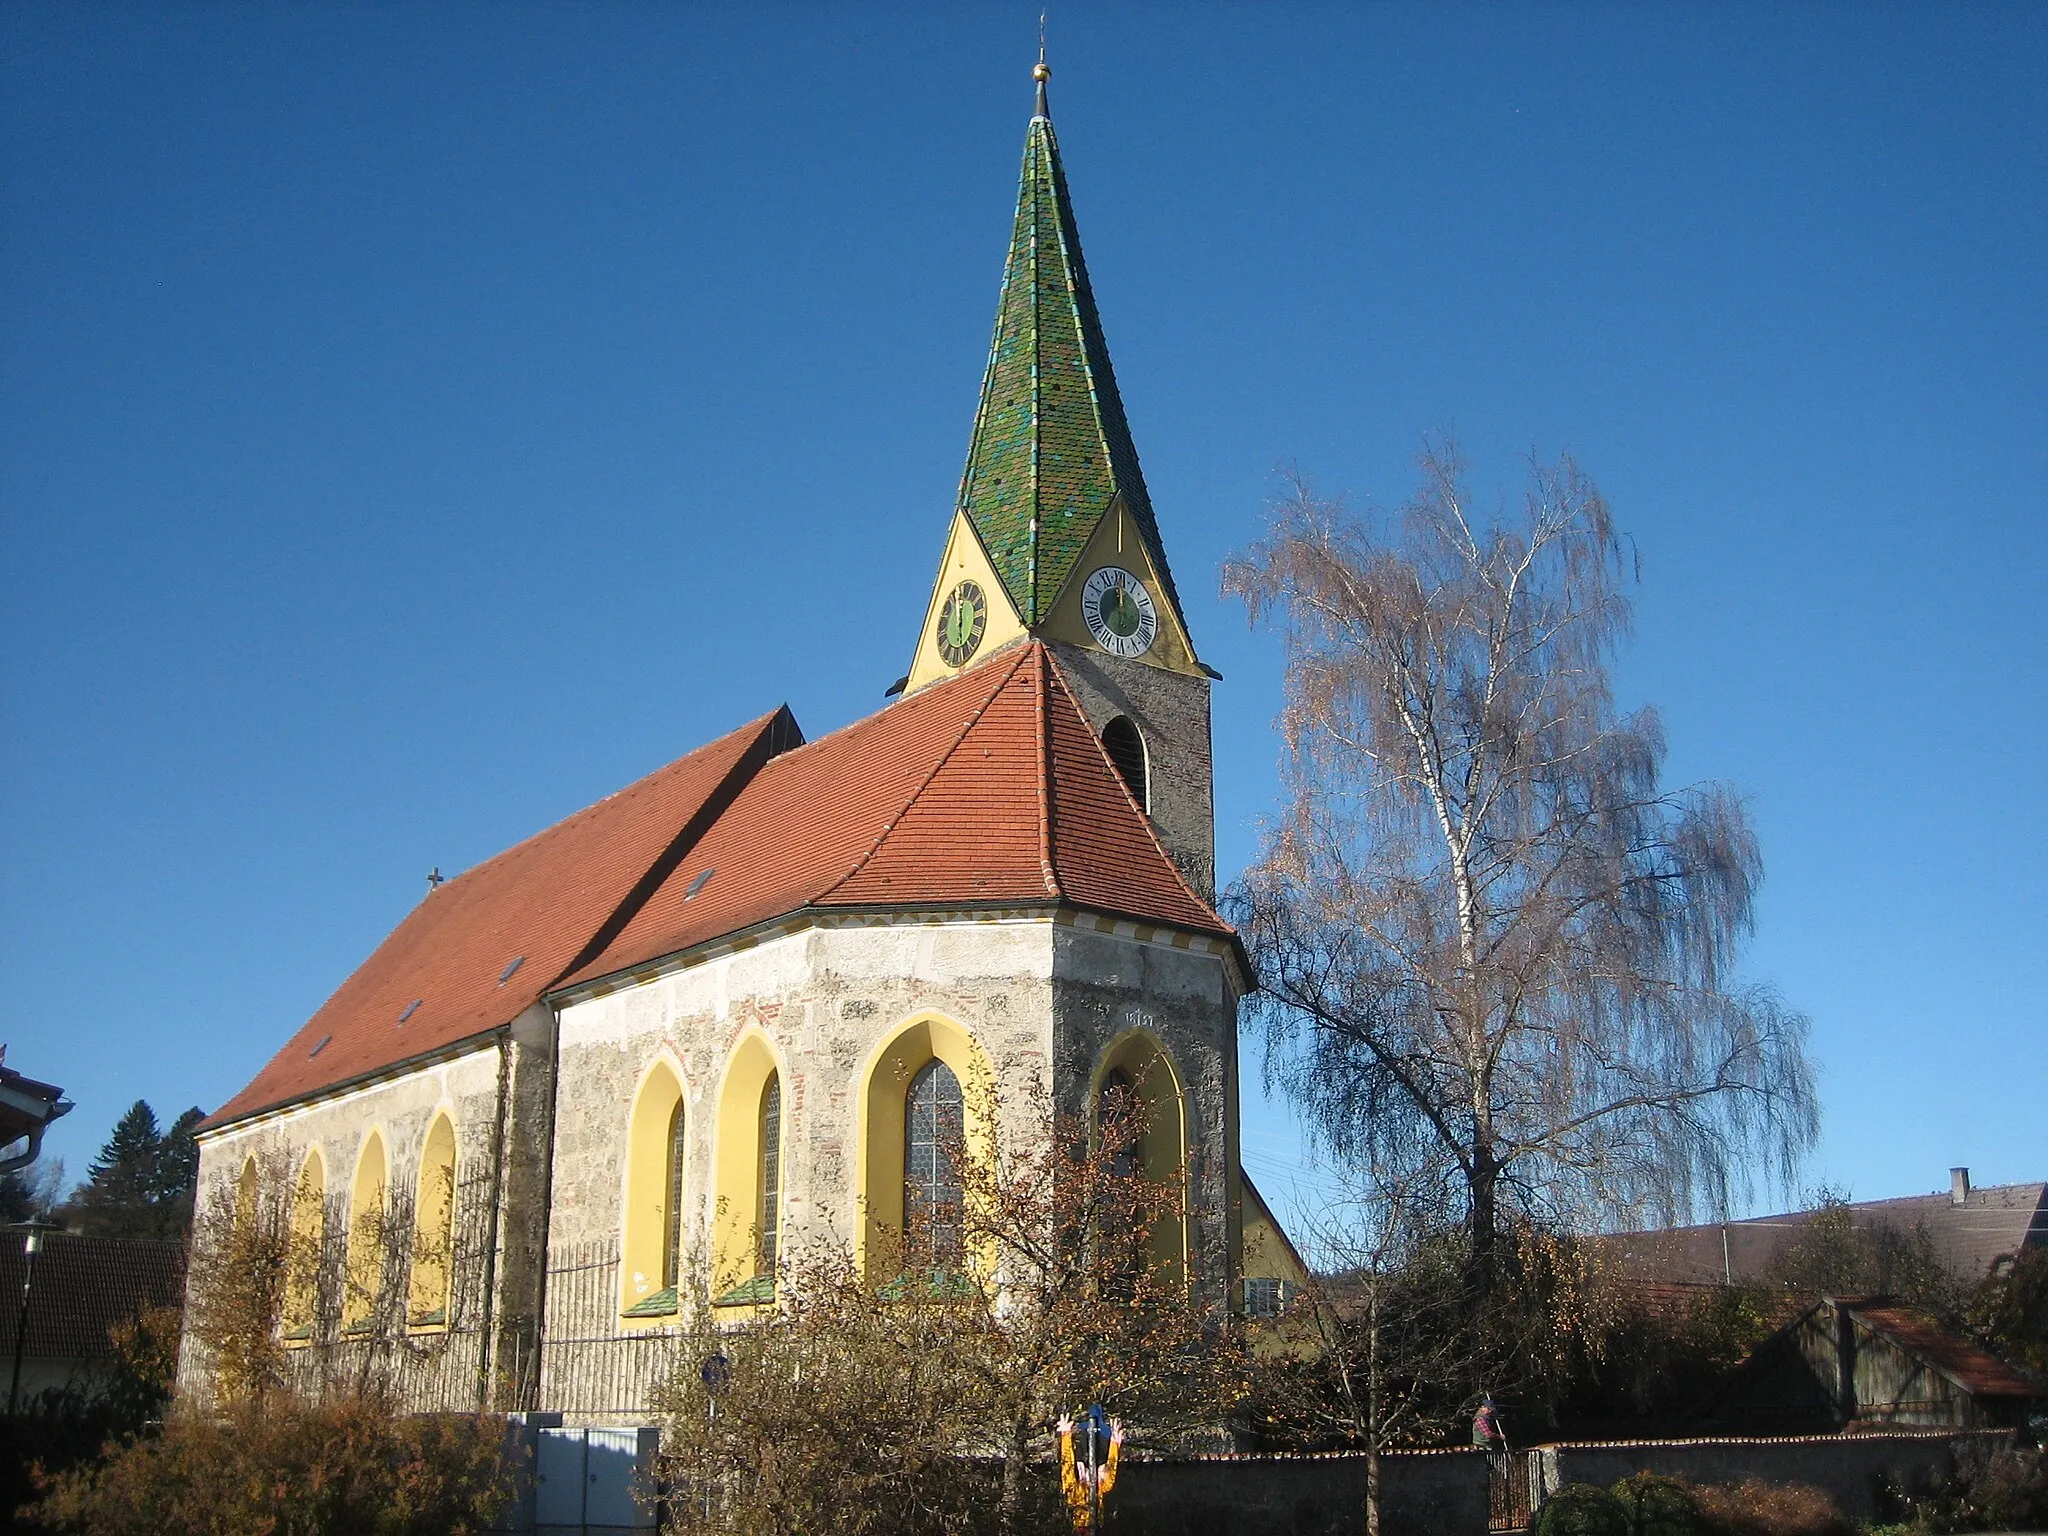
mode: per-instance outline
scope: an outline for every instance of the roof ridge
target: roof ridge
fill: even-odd
[[[639,790],[668,771],[734,737],[768,727],[779,715],[790,712],[785,702],[774,709],[730,729],[644,773],[608,793],[451,876],[416,902],[415,907],[430,899],[457,894],[458,886],[480,871],[531,851],[532,846],[560,831],[585,821],[603,808]]]
[[[1058,876],[1053,850],[1054,797],[1050,713],[1048,706],[1050,691],[1045,661],[1050,651],[1041,643],[1034,642],[1034,647],[1040,654],[1035,691],[1038,761],[1037,807],[1039,814],[1039,852],[1041,868],[1048,894],[1058,899],[1064,895]]]
[[[1028,647],[1019,650],[1004,674],[967,715],[960,730],[946,750],[937,756],[932,766],[904,802],[886,822],[870,846],[844,873],[810,898],[813,903],[821,902],[852,880],[874,859],[906,816],[957,752],[991,705],[1013,678],[1029,651]],[[865,719],[878,719],[890,712],[887,708]],[[941,691],[934,688],[918,696],[928,698]]]
[[[1213,917],[1228,931],[1235,932],[1215,908],[1214,903],[1204,897],[1193,887],[1165,847],[1149,814],[1138,803],[1129,786],[1111,761],[1097,734],[1090,728],[1084,731],[1093,744],[1099,759],[1153,846],[1169,869],[1182,892],[1202,911]],[[1057,658],[1046,647],[1052,677],[1086,728],[1087,717],[1067,683]]]

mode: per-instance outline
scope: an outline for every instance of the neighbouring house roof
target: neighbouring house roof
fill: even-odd
[[[431,891],[247,1086],[205,1122],[209,1128],[462,1042],[506,1025],[610,940],[767,760],[803,739],[785,707],[706,745]]]
[[[590,982],[799,911],[1062,905],[1236,942],[1232,930],[1180,874],[1093,734],[1045,644],[1028,641],[808,745],[785,709],[724,737],[451,881],[429,895],[253,1080],[206,1123],[210,1127],[282,1105],[492,1032],[553,991]]]
[[[2048,1182],[1970,1188],[1961,1204],[1949,1192],[1848,1204],[1846,1210],[1856,1226],[1868,1228],[1887,1225],[1909,1233],[1916,1226],[1924,1229],[1948,1268],[1967,1281],[1983,1277],[1998,1260],[2016,1255],[2024,1246],[2048,1244]],[[1635,1270],[1648,1277],[1683,1282],[1751,1282],[1767,1279],[1780,1253],[1800,1237],[1813,1211],[1780,1214],[1730,1222],[1615,1235],[1605,1239]]]
[[[1182,878],[1095,738],[1047,646],[1026,641],[964,673],[769,763],[611,945],[565,982],[585,982],[687,949],[775,917],[807,909],[943,909],[1025,904],[1064,904],[1227,939],[1233,931]]]
[[[110,1354],[109,1328],[132,1319],[145,1308],[178,1305],[183,1292],[184,1248],[180,1242],[48,1233],[41,1240],[26,1317],[23,1359],[83,1361],[102,1358]],[[0,1329],[0,1351],[11,1359],[27,1260],[19,1234],[0,1234],[0,1297],[6,1297],[6,1326]]]
[[[48,1123],[68,1113],[73,1106],[63,1099],[63,1090],[55,1085],[32,1079],[4,1064],[6,1046],[0,1044],[0,1153],[26,1139],[26,1152],[0,1158],[0,1168],[12,1168],[32,1160],[39,1145],[41,1134]]]
[[[958,499],[1027,628],[1038,625],[1051,611],[1096,528],[1118,500],[1128,509],[1172,605],[1186,627],[1115,379],[1083,256],[1059,151],[1042,93],[1028,128],[1017,208],[992,344]]]

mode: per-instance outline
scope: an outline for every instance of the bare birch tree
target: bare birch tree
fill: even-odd
[[[1601,494],[1571,460],[1537,465],[1519,517],[1476,519],[1454,449],[1425,450],[1421,492],[1399,514],[1361,516],[1301,485],[1276,510],[1266,538],[1227,566],[1223,585],[1288,647],[1282,733],[1287,800],[1236,900],[1262,989],[1251,1004],[1269,1043],[1267,1065],[1335,1158],[1377,1166],[1448,1166],[1471,1240],[1474,1283],[1492,1286],[1496,1236],[1519,1215],[1576,1222],[1673,1215],[1718,1203],[1761,1168],[1786,1179],[1818,1128],[1804,1019],[1733,970],[1762,870],[1756,837],[1737,795],[1720,783],[1661,788],[1664,735],[1654,710],[1616,711],[1608,664],[1631,626],[1623,543]]]

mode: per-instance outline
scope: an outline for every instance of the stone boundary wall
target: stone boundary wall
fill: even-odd
[[[1804,1484],[1826,1490],[1846,1515],[1861,1522],[1873,1519],[1880,1482],[1910,1486],[1945,1476],[1953,1468],[1958,1448],[1975,1442],[1988,1450],[2011,1440],[2010,1431],[1937,1431],[1920,1433],[1856,1434],[1758,1439],[1708,1438],[1686,1440],[1561,1444],[1538,1449],[1539,1488],[1544,1494],[1566,1483],[1579,1482],[1606,1486],[1638,1472],[1650,1472],[1698,1483],[1731,1483],[1754,1477],[1767,1482]]]
[[[1733,1483],[1749,1478],[1821,1487],[1853,1520],[1871,1520],[1881,1479],[1908,1485],[1947,1474],[1962,1444],[2005,1444],[2009,1431],[1937,1432],[1749,1439],[1730,1438],[1551,1445],[1530,1450],[1537,1498],[1571,1481],[1606,1485],[1645,1470],[1700,1483]],[[1309,1455],[1216,1455],[1134,1460],[1124,1463],[1105,1526],[1128,1536],[1363,1536],[1365,1457],[1355,1452]],[[1382,1460],[1382,1528],[1392,1536],[1486,1536],[1489,1520],[1489,1470],[1485,1451],[1455,1449],[1387,1453]]]
[[[1107,1532],[1151,1536],[1351,1536],[1364,1532],[1365,1456],[1353,1452],[1310,1455],[1216,1455],[1125,1461],[1104,1522]],[[1474,1450],[1388,1452],[1382,1458],[1382,1523],[1389,1536],[1485,1536],[1488,1526],[1489,1488],[1486,1452]]]

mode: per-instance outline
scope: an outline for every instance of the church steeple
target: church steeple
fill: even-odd
[[[1027,131],[1017,207],[993,340],[958,499],[1025,628],[1035,630],[1052,613],[1094,534],[1119,505],[1127,515],[1178,620],[1179,605],[1113,372],[1082,252],[1045,93],[1049,73],[1042,61],[1034,71],[1038,101]]]
[[[1041,58],[994,335],[950,531],[909,671],[898,687],[915,694],[1032,637],[1049,645],[1092,728],[1168,850],[1198,892],[1213,886],[1213,823],[1208,689],[1214,675],[1194,653],[1113,373],[1085,263],[1046,98],[1047,70]]]

